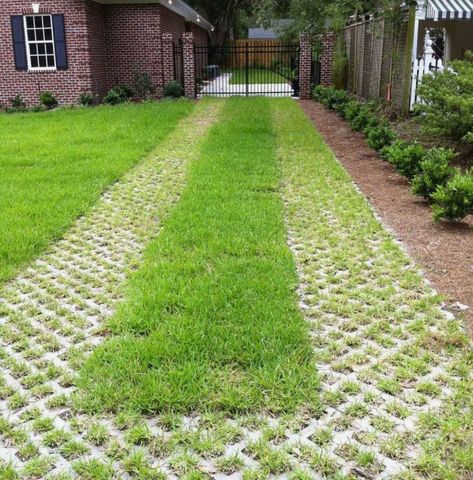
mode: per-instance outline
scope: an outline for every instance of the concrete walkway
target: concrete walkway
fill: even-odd
[[[249,84],[247,89],[246,84],[230,84],[232,73],[223,73],[207,85],[200,91],[199,96],[203,96],[212,95],[222,97],[227,97],[237,95],[242,95],[257,96],[261,95],[279,97],[292,97],[294,92],[290,83],[258,84]]]

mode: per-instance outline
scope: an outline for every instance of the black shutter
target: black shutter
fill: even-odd
[[[17,70],[26,70],[28,69],[26,53],[26,44],[24,32],[23,20],[23,16],[12,16],[11,21],[13,41],[14,54],[15,60],[15,66]]]
[[[56,63],[56,68],[59,70],[68,70],[65,30],[64,21],[64,15],[53,15],[52,18],[54,34],[55,45]]]

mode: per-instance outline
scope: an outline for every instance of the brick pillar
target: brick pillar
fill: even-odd
[[[300,99],[311,99],[311,77],[312,55],[312,45],[309,37],[305,35],[301,35],[300,40],[300,48],[299,71],[299,95]]]
[[[182,34],[182,49],[183,59],[184,81],[184,93],[187,98],[196,98],[196,85],[195,62],[194,40],[194,36],[192,32],[187,32]]]
[[[174,80],[174,44],[173,35],[170,33],[164,33],[162,36],[162,53],[163,75],[163,84],[164,88],[170,81]]]
[[[321,63],[321,76],[320,81],[321,85],[327,86],[332,85],[333,59],[335,37],[334,33],[330,32],[323,36],[323,51],[320,59]]]

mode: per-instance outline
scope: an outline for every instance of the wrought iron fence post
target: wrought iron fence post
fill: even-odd
[[[246,43],[245,58],[245,77],[246,93],[247,98],[249,95],[249,49],[249,45],[250,44]]]

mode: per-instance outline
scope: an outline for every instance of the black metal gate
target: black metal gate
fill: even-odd
[[[236,95],[245,96],[265,95],[270,96],[299,96],[299,44],[284,44],[276,42],[264,42],[238,41],[231,44],[219,47],[200,45],[195,45],[196,83],[196,92],[198,96],[210,95],[225,96]]]

